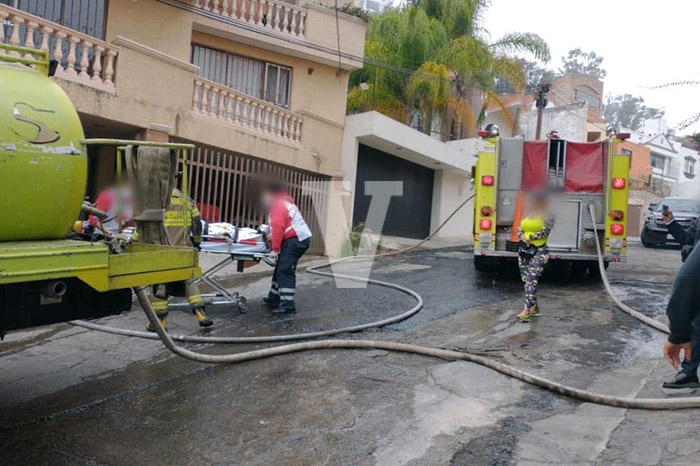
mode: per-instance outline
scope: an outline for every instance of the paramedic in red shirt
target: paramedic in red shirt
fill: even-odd
[[[273,309],[273,313],[282,314],[296,313],[295,296],[297,263],[309,247],[312,234],[294,201],[286,192],[281,183],[273,181],[266,185],[263,196],[263,201],[269,213],[268,221],[271,231],[271,237],[272,247],[271,258],[276,259],[276,265],[274,271],[270,290],[267,297],[262,300]]]
[[[102,233],[113,234],[119,233],[119,221],[123,226],[131,222],[133,215],[133,187],[129,181],[124,180],[117,186],[108,188],[99,193],[94,205],[97,209],[107,213],[107,218],[103,219],[90,215],[88,219],[88,223],[98,235]]]

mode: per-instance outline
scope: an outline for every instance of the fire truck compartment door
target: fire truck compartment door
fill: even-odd
[[[575,251],[579,249],[579,238],[581,223],[581,208],[582,202],[577,200],[562,200],[553,204],[553,210],[555,217],[555,224],[549,237],[548,244],[552,250],[558,250]]]
[[[529,141],[524,143],[523,159],[522,166],[522,189],[527,190],[545,188],[547,183],[548,142],[544,141]]]
[[[566,165],[566,174],[565,185],[567,193],[568,192],[602,193],[604,184],[604,161],[603,152],[604,142],[584,143],[578,143],[570,142],[567,144]]]
[[[520,190],[523,167],[523,148],[524,142],[522,138],[501,138],[499,141],[499,163],[498,186],[498,190]]]

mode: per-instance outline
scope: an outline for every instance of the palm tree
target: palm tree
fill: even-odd
[[[526,52],[543,61],[548,61],[550,57],[548,46],[540,36],[528,33],[511,33],[490,44],[481,25],[481,17],[488,4],[486,0],[414,0],[410,6],[400,10],[390,10],[375,18],[368,27],[365,46],[366,67],[351,74],[348,108],[351,113],[373,109],[430,134],[439,126],[439,132],[459,138],[473,134],[484,115],[485,109],[492,104],[503,106],[493,89],[498,78],[504,78],[518,86],[523,86],[525,79],[522,63],[514,54]],[[358,84],[369,83],[369,89],[364,92]]]

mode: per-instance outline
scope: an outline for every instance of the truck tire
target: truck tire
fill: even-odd
[[[649,239],[649,234],[645,227],[642,232],[641,237],[641,241],[644,247],[649,248],[656,248],[658,245],[658,243],[654,242]]]
[[[490,272],[496,269],[497,263],[497,258],[493,257],[479,256],[474,256],[474,266],[477,271],[482,272]]]

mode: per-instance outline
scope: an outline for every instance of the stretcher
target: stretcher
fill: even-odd
[[[232,292],[216,280],[214,275],[235,262],[238,272],[244,272],[245,268],[262,261],[273,267],[275,262],[270,259],[270,246],[267,240],[264,226],[259,229],[243,228],[238,228],[230,224],[211,224],[204,230],[208,233],[202,236],[203,241],[200,245],[200,251],[225,256],[222,260],[203,272],[197,283],[203,282],[210,286],[215,292],[202,295],[206,305],[224,305],[237,307],[240,313],[246,313],[248,309],[247,299],[238,292]],[[171,303],[170,308],[183,307],[188,307],[188,303]]]

